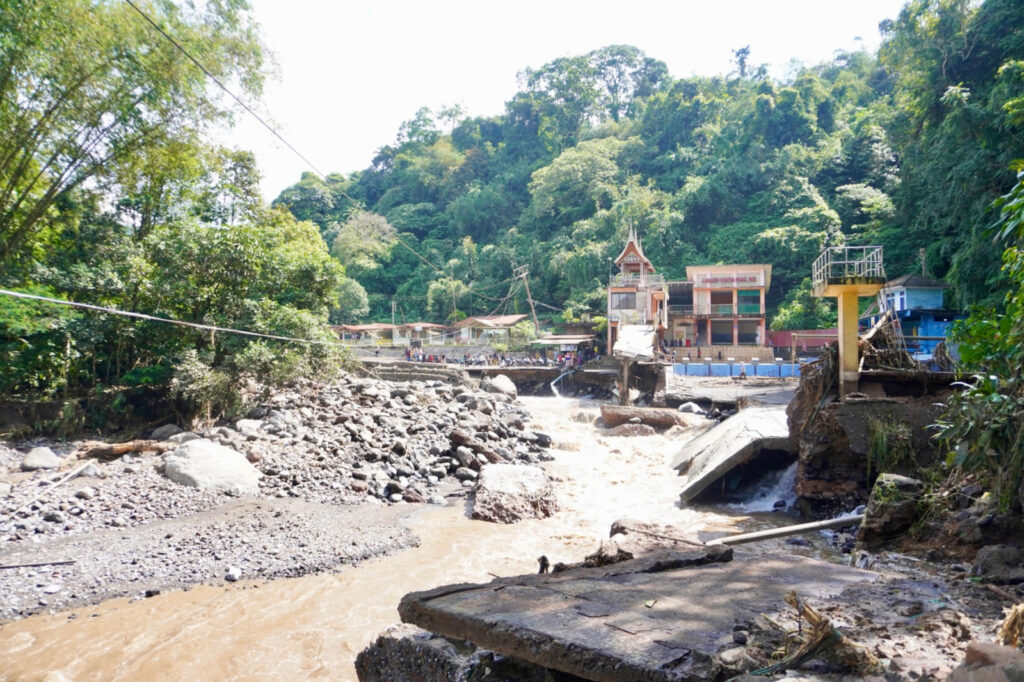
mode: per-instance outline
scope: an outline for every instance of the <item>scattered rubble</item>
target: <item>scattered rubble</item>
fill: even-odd
[[[526,410],[504,393],[489,393],[437,381],[386,382],[372,378],[347,377],[332,385],[305,383],[277,392],[239,421],[186,431],[169,424],[154,430],[147,440],[116,444],[26,442],[16,449],[0,442],[0,549],[4,563],[35,563],[74,557],[82,564],[72,571],[49,568],[0,572],[0,592],[10,597],[0,607],[0,620],[145,589],[160,589],[228,578],[230,566],[241,570],[240,578],[300,575],[394,550],[414,541],[399,525],[408,503],[445,504],[445,495],[472,487],[482,466],[493,462],[533,464],[548,459],[549,436],[525,429]],[[197,452],[213,450],[218,477],[212,480],[180,466]],[[60,469],[23,470],[24,451],[47,446]],[[333,527],[356,509],[372,521],[349,528]],[[241,478],[221,479],[220,468],[228,458],[243,472]],[[39,600],[36,582],[51,584],[60,578],[63,588]],[[188,523],[198,530],[181,536]]]

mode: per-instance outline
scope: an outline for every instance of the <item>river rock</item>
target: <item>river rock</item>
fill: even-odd
[[[202,489],[211,488],[234,494],[257,494],[261,473],[239,452],[204,439],[188,441],[164,456],[164,472],[170,479],[183,485]]]
[[[481,386],[482,390],[492,393],[501,394],[505,395],[512,399],[517,399],[517,390],[515,385],[507,375],[499,374],[486,381],[482,382]]]
[[[59,468],[61,461],[59,457],[48,447],[37,447],[31,449],[25,456],[21,463],[21,471],[33,471],[43,469],[54,469]]]
[[[972,641],[967,646],[964,661],[946,678],[948,682],[981,682],[986,681],[999,682],[1024,679],[1024,653],[1011,647],[990,643]]]
[[[478,476],[477,472],[467,467],[458,467],[454,473],[454,475],[459,481],[476,480]]]
[[[254,419],[241,419],[235,424],[235,428],[241,435],[251,439],[259,437],[263,425],[262,421]]]
[[[166,424],[153,430],[150,436],[152,440],[163,441],[177,434],[181,433],[184,430],[174,424]]]
[[[78,477],[97,478],[104,478],[105,475],[100,467],[96,463],[90,462],[82,469],[81,469],[77,475]]]
[[[879,475],[872,489],[865,513],[865,518],[857,532],[857,548],[872,550],[901,535],[910,528],[916,518],[918,502],[924,485],[919,480],[895,474],[884,473]]]
[[[546,474],[540,467],[505,464],[488,464],[481,469],[475,488],[475,499],[471,518],[502,523],[511,523],[528,518],[545,518],[551,516],[558,508],[553,488]]]

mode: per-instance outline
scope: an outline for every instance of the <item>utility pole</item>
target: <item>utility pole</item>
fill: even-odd
[[[514,269],[514,279],[522,279],[525,289],[532,316],[536,334],[540,337],[540,329],[528,283],[528,275],[529,273],[528,266],[524,265],[525,266],[519,266]]]
[[[392,326],[394,327],[395,323],[396,305],[396,301],[393,299],[391,303],[391,310]]]

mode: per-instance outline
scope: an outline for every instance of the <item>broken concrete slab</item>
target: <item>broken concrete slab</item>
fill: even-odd
[[[673,459],[672,467],[687,477],[680,498],[683,504],[688,503],[713,482],[735,467],[745,462],[765,449],[792,451],[785,406],[747,408],[702,434],[685,445]]]
[[[659,554],[600,568],[582,568],[560,573],[499,579],[487,584],[448,586],[406,595],[398,608],[402,620],[443,636],[464,640],[508,656],[592,680],[712,680],[720,671],[716,654],[734,646],[733,634],[735,623],[750,621],[762,613],[777,614],[785,610],[784,596],[792,589],[804,599],[821,600],[855,584],[873,582],[876,574],[848,567],[786,555],[766,555],[750,560],[692,566],[680,565],[700,557],[697,551]]]
[[[558,509],[557,499],[551,481],[541,467],[499,463],[485,465],[481,470],[474,489],[473,519],[502,523],[513,523],[526,519],[551,517]]]

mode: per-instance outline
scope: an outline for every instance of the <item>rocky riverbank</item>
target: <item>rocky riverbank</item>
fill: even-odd
[[[146,596],[166,589],[249,578],[289,577],[332,568],[396,550],[417,542],[402,526],[403,518],[426,503],[445,504],[447,497],[472,487],[482,465],[489,462],[534,463],[547,458],[548,436],[524,429],[525,409],[515,401],[515,387],[497,377],[476,387],[435,381],[391,383],[369,378],[347,377],[332,385],[305,383],[258,401],[244,419],[187,432],[168,425],[150,435],[156,446],[106,461],[85,457],[98,444],[84,441],[0,443],[0,566],[43,564],[0,570],[0,621],[121,596]],[[216,446],[235,452],[246,471],[236,475],[217,469],[217,483],[203,482],[200,473],[182,476],[167,462],[184,459],[184,451],[210,449]],[[246,495],[232,474],[256,485]]]

